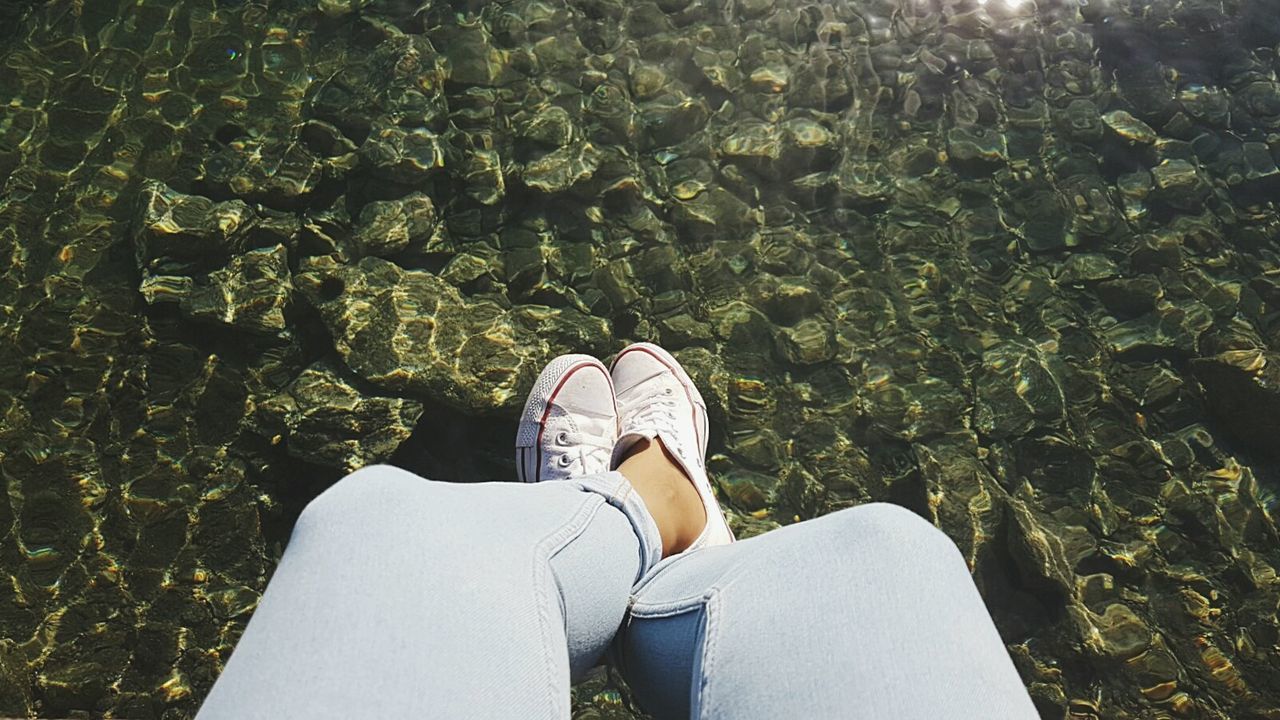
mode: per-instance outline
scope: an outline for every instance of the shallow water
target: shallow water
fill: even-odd
[[[1154,2],[663,0],[205,2],[0,2],[0,254],[0,471],[8,488],[0,508],[0,713],[185,718],[194,712],[239,637],[301,506],[347,470],[381,460],[456,481],[513,477],[508,447],[521,401],[543,362],[563,351],[609,353],[644,338],[675,350],[708,397],[713,425],[710,465],[740,537],[873,499],[903,503],[942,526],[966,555],[1021,674],[1045,718],[1280,718],[1276,440],[1280,438],[1280,169],[1280,2]],[[597,680],[577,692],[577,717],[634,717],[612,684]]]

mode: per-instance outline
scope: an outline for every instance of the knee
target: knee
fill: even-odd
[[[374,516],[387,515],[386,511],[402,504],[407,496],[427,481],[407,471],[388,465],[373,465],[362,468],[347,475],[314,498],[305,506],[297,522],[297,526],[315,526],[322,527],[333,524],[339,518],[370,515]]]
[[[925,562],[963,560],[955,543],[941,530],[919,515],[899,505],[877,502],[845,509],[828,516],[843,541],[863,552],[870,551],[882,556],[901,558],[903,562]]]

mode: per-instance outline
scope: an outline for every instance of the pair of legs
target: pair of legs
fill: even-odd
[[[621,469],[556,482],[459,484],[430,481],[391,467],[374,465],[348,476],[310,503],[300,517],[285,555],[231,660],[201,710],[200,718],[568,718],[570,685],[607,654],[617,663],[645,709],[657,718],[1003,718],[1031,720],[1036,713],[957,550],[943,533],[905,509],[879,503],[852,508],[735,543],[676,553],[691,528],[662,504],[682,505],[678,488],[653,489],[625,477]]]

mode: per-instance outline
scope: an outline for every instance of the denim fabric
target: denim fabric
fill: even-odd
[[[429,481],[394,468],[377,465],[352,474],[314,500],[301,515],[284,557],[236,649],[198,716],[202,720],[225,718],[569,718],[569,686],[609,650],[645,708],[659,718],[966,718],[1031,720],[1037,716],[957,550],[941,532],[908,511],[890,505],[864,505],[728,545],[706,548],[661,560],[661,538],[642,501],[620,474],[611,472],[564,482],[455,484]]]
[[[606,649],[623,618],[631,585],[661,556],[661,538],[643,503],[619,473],[606,473],[573,481],[528,485],[505,482],[462,484],[429,481],[393,467],[373,466],[351,474],[312,501],[300,516],[286,551],[242,638],[198,715],[201,720],[267,718],[445,718],[452,719],[569,718],[570,678],[588,670]]]
[[[910,511],[890,504],[868,504],[789,526],[733,544],[670,557],[655,565],[632,592],[630,613],[613,651],[641,705],[657,719],[680,718],[750,720],[758,718],[893,718],[897,720],[1034,720],[1039,717],[988,614],[961,554],[946,535]]]

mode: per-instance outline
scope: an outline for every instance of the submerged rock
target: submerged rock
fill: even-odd
[[[779,328],[779,336],[778,343],[784,357],[791,363],[802,365],[812,364],[828,360],[833,356],[835,349],[829,326],[820,320],[812,319],[804,319],[794,326]]]
[[[181,276],[151,276],[143,280],[139,290],[148,303],[176,302],[184,315],[196,320],[205,320],[258,333],[276,334],[286,329],[285,312],[290,302],[292,289],[286,248],[278,246],[250,251],[233,258],[226,267],[197,279]]]
[[[996,438],[1024,435],[1033,430],[1055,428],[1063,422],[1065,413],[1065,400],[1062,388],[1058,380],[1034,351],[1024,346],[1009,344],[988,350],[983,357],[982,371],[976,380],[977,400],[975,411],[975,428],[984,435]]]
[[[1185,160],[1177,159],[1165,160],[1151,170],[1155,185],[1154,197],[1176,208],[1187,210],[1197,210],[1210,191],[1208,184],[1201,176],[1194,165]]]
[[[947,146],[949,161],[962,171],[979,173],[990,172],[1007,161],[1006,138],[997,131],[979,127],[955,127],[947,132]]]
[[[1204,387],[1207,401],[1217,417],[1230,431],[1233,436],[1249,447],[1270,455],[1277,454],[1275,440],[1280,434],[1280,355],[1257,349],[1228,350],[1212,357],[1193,359],[1192,364],[1196,378]]]
[[[1229,5],[1193,0],[1132,3],[817,3],[584,0],[445,3],[351,0],[277,4],[143,3],[26,3],[0,31],[5,113],[0,121],[0,359],[0,467],[11,492],[0,495],[9,573],[0,580],[0,666],[0,715],[191,716],[244,628],[299,506],[350,468],[390,459],[431,478],[509,478],[509,426],[543,362],[563,351],[607,355],[634,340],[660,341],[677,351],[709,403],[711,472],[738,532],[756,532],[870,501],[898,502],[936,524],[958,544],[1042,716],[1058,718],[1274,718],[1280,710],[1270,652],[1280,633],[1273,467],[1280,218],[1280,87],[1274,77],[1274,0]],[[577,695],[578,714],[639,717],[604,690]]]
[[[490,86],[503,83],[514,77],[510,64],[510,52],[493,44],[491,35],[486,27],[478,22],[462,22],[436,28],[430,35],[434,46],[440,48],[449,65],[448,78],[450,82],[469,85]]]
[[[186,268],[223,260],[242,248],[245,237],[257,220],[257,214],[245,203],[237,200],[216,203],[204,197],[180,194],[159,182],[149,181],[143,188],[140,199],[140,232],[136,240],[136,249],[139,266],[146,270],[160,271]]]
[[[574,146],[564,147],[556,150],[536,160],[526,164],[522,176],[526,185],[546,193],[555,193],[567,190],[576,184],[591,177],[599,167],[602,157],[601,153],[591,142],[582,142]]]
[[[368,396],[343,379],[338,369],[320,361],[307,368],[280,393],[261,402],[256,409],[257,430],[274,444],[282,443],[292,457],[350,472],[367,465],[385,461],[411,433],[424,408],[423,403],[411,399]]]
[[[543,364],[559,352],[602,350],[611,338],[606,323],[570,309],[530,307],[507,308],[488,300],[466,300],[457,289],[431,273],[404,270],[385,260],[368,256],[355,265],[336,265],[320,260],[304,264],[297,285],[318,310],[347,366],[366,380],[386,390],[440,400],[468,411],[516,407]]]
[[[359,151],[362,161],[371,167],[373,173],[386,179],[406,183],[411,183],[424,180],[445,167],[445,153],[439,136],[425,128],[408,129],[391,126],[385,126],[374,131],[361,147]]]
[[[1106,127],[1119,138],[1130,144],[1138,144],[1145,145],[1153,143],[1158,137],[1157,133],[1146,123],[1123,110],[1115,110],[1102,115],[1102,120]]]
[[[438,232],[434,205],[429,197],[421,193],[413,193],[399,200],[371,202],[361,210],[359,222],[355,230],[355,238],[364,253],[382,256],[406,251],[429,252],[444,245],[443,239]]]
[[[554,105],[547,105],[536,110],[518,129],[518,136],[524,139],[553,149],[569,145],[575,138],[578,132],[570,115],[564,108]]]
[[[262,141],[241,139],[232,142],[206,159],[199,182],[218,191],[274,207],[288,208],[297,206],[304,201],[306,196],[315,191],[326,175],[326,164],[311,151],[304,142],[293,140],[270,140]]]

